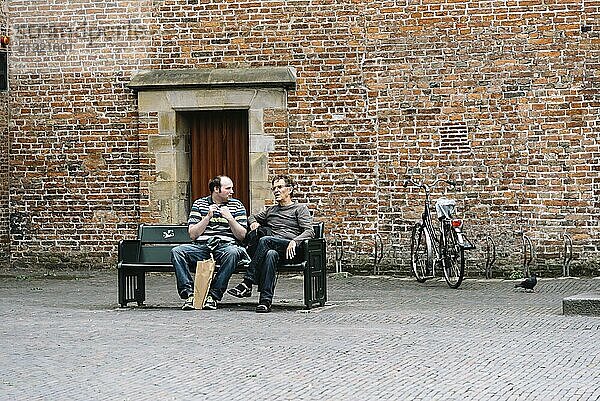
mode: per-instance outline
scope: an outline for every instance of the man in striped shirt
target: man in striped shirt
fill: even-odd
[[[196,200],[192,206],[188,221],[188,231],[193,243],[180,245],[174,248],[171,253],[172,262],[176,273],[178,294],[186,301],[181,309],[188,310],[194,309],[193,302],[194,290],[193,279],[189,269],[199,261],[210,259],[212,253],[216,263],[219,267],[213,278],[205,304],[204,309],[212,310],[217,308],[217,302],[221,300],[226,289],[230,278],[238,264],[249,262],[247,251],[240,245],[247,233],[247,214],[244,205],[238,200],[231,197],[234,193],[232,180],[226,176],[216,176],[209,183],[210,195]]]

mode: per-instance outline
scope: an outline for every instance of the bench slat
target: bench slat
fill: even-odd
[[[141,263],[157,264],[171,264],[171,249],[178,245],[176,244],[169,244],[165,245],[161,244],[156,244],[152,246],[141,246],[140,253],[138,261]]]
[[[143,244],[148,243],[165,243],[178,244],[191,242],[188,231],[188,226],[182,225],[151,225],[141,224],[138,229],[138,238]]]

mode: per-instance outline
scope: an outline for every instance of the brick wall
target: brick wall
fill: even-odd
[[[270,156],[271,173],[288,172],[299,180],[301,199],[311,201],[317,218],[326,220],[331,245],[335,236],[346,240],[345,266],[372,272],[373,248],[378,239],[384,243],[382,270],[406,272],[410,223],[418,217],[419,193],[401,187],[405,177],[428,178],[439,175],[457,180],[461,184],[454,193],[468,231],[480,246],[470,254],[469,275],[482,274],[485,235],[493,236],[498,244],[497,269],[507,273],[520,269],[521,227],[537,247],[536,268],[546,275],[559,273],[564,230],[574,237],[574,272],[598,271],[599,245],[600,146],[598,142],[600,15],[598,1],[438,1],[328,1],[211,1],[183,0],[94,2],[77,0],[63,6],[42,1],[10,1],[11,83],[10,210],[12,263],[46,266],[110,266],[114,260],[116,240],[131,235],[138,220],[152,220],[147,195],[152,179],[152,159],[147,153],[147,135],[155,131],[158,116],[137,116],[135,95],[124,86],[136,71],[143,69],[291,66],[297,69],[297,86],[288,96],[288,113],[265,113],[265,128],[276,137],[276,149]]]
[[[140,189],[140,162],[147,161],[141,157],[135,96],[125,86],[133,72],[149,62],[147,43],[150,38],[148,24],[142,22],[145,12],[140,2],[97,3],[89,1],[75,1],[62,8],[45,1],[35,3],[10,1],[10,28],[14,39],[11,50],[12,119],[13,140],[10,151],[11,194],[10,208],[12,264],[16,266],[65,267],[110,266],[115,258],[116,241],[133,232],[139,219]]]
[[[9,102],[8,91],[0,91],[0,268],[5,268],[9,266],[9,236],[8,211],[9,207],[8,198],[9,189],[8,156],[8,144]],[[7,7],[6,1],[0,1],[0,35],[7,35],[8,32]]]

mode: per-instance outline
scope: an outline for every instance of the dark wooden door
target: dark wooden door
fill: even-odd
[[[208,183],[211,178],[217,175],[227,175],[234,181],[234,197],[242,201],[248,211],[250,204],[249,179],[249,155],[248,114],[246,110],[221,110],[219,111],[205,111],[193,113],[193,119],[191,135],[191,168],[192,198],[194,200],[209,193]]]

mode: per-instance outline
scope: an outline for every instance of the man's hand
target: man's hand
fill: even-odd
[[[250,230],[254,230],[258,228],[261,225],[257,222],[252,222],[254,223],[250,224]]]
[[[211,217],[212,217],[214,213],[219,211],[220,210],[219,205],[215,204],[210,204],[208,210],[209,210],[207,215]]]
[[[297,245],[295,241],[293,240],[291,240],[286,250],[286,258],[290,260],[294,258],[296,254],[296,247]]]
[[[232,220],[234,220],[234,218],[231,213],[228,207],[226,206],[221,206],[219,209],[219,211],[224,218],[229,222]]]

